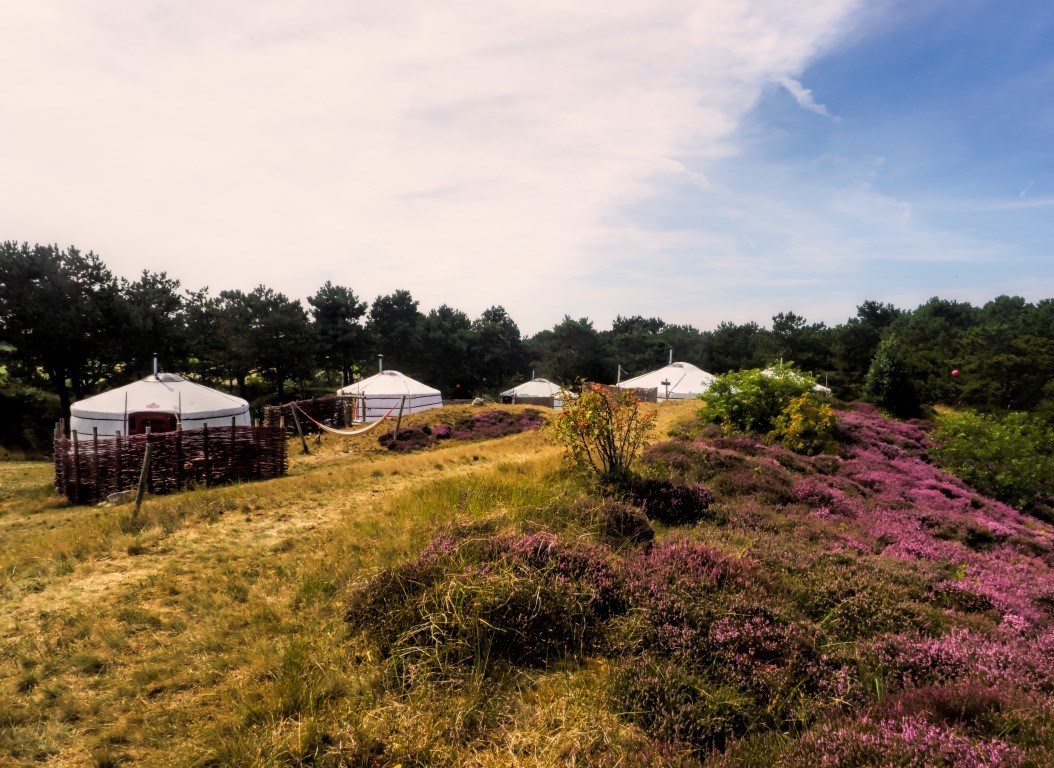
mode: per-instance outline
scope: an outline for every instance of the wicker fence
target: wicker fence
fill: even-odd
[[[239,481],[267,479],[284,475],[287,470],[287,435],[280,428],[239,426],[235,427],[219,427],[102,439],[74,440],[64,437],[56,440],[54,454],[56,489],[75,505],[103,501],[109,494],[137,488],[147,443],[152,444],[150,468],[146,489],[153,494],[170,493],[195,485],[213,486]]]
[[[354,398],[335,395],[325,395],[305,400],[296,401],[298,408],[315,420],[335,428],[343,428],[349,426],[349,415],[354,412],[355,405]],[[263,425],[269,427],[284,427],[288,430],[292,430],[294,426],[292,409],[290,403],[276,406],[265,406],[263,410]],[[301,428],[306,432],[315,432],[319,429],[308,420],[301,419]]]

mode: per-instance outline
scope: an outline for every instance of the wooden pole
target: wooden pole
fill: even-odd
[[[146,488],[150,470],[152,450],[152,445],[149,441],[149,433],[147,433],[147,442],[145,447],[143,463],[141,471],[134,504],[133,521],[138,517],[143,498]]]
[[[202,436],[203,434],[203,451],[204,473],[204,481],[207,488],[209,486],[210,472],[208,430],[208,425],[206,421],[203,425]]]
[[[79,455],[79,440],[77,431],[73,430],[71,433],[73,444],[74,479],[76,490],[75,495],[77,504],[81,502],[81,477]]]
[[[393,439],[393,443],[397,441],[399,436],[399,430],[405,402],[405,396],[402,396],[400,400],[400,406],[397,419],[397,423]]]
[[[235,447],[236,417],[232,415],[231,420],[230,453],[228,467],[229,480],[233,478],[235,466]]]
[[[183,433],[181,420],[176,423],[175,445],[176,455],[176,468],[177,490],[181,490],[184,486],[183,476],[184,468],[182,440]]]
[[[294,400],[291,405],[291,411],[296,429],[301,441],[304,454],[311,455],[297,414],[297,406]]]

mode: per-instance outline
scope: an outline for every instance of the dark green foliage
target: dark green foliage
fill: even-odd
[[[913,418],[921,415],[921,405],[915,383],[915,376],[907,360],[906,355],[895,334],[890,334],[880,343],[867,374],[861,397],[902,418]]]
[[[1024,511],[1051,518],[1054,505],[1054,427],[1026,413],[1015,412],[999,417],[968,412],[940,417],[938,429],[931,434],[936,444],[932,452],[940,464],[983,493]]]
[[[646,657],[634,659],[624,666],[615,683],[614,692],[617,707],[632,721],[638,723],[651,737],[675,744],[682,744],[703,752],[713,749],[722,751],[730,741],[747,733],[758,714],[755,702],[742,692],[715,682],[689,668],[667,660]]]
[[[502,537],[457,541],[449,537],[439,537],[414,560],[382,572],[352,591],[345,616],[352,630],[368,634],[385,656],[396,656],[403,664],[422,664],[433,672],[452,674],[469,665],[486,672],[498,660],[531,665],[543,664],[584,653],[602,640],[606,620],[626,610],[626,601],[620,579],[602,549],[568,544],[549,533],[518,537]]]
[[[647,516],[639,507],[609,499],[600,504],[594,512],[595,522],[603,538],[616,544],[623,542],[641,543],[654,540],[655,534]]]
[[[366,355],[366,335],[360,319],[365,315],[367,304],[360,301],[351,289],[341,286],[334,286],[328,279],[315,295],[308,298],[321,363],[331,370],[339,370],[341,385],[350,383],[353,370]]]
[[[670,525],[690,524],[706,518],[714,496],[707,487],[700,483],[681,483],[667,478],[647,477],[633,477],[626,484],[626,490],[635,503],[644,511],[648,518]]]
[[[810,391],[816,382],[789,364],[778,364],[765,371],[758,369],[743,370],[726,374],[717,378],[706,391],[700,415],[703,419],[720,424],[729,431],[763,434],[767,434],[773,430],[780,415],[793,399]]]

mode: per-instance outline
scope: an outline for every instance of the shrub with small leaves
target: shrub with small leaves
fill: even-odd
[[[634,502],[640,506],[649,518],[671,525],[694,523],[705,518],[713,500],[713,494],[703,483],[681,483],[667,479],[651,477],[637,477],[627,482],[627,490]]]
[[[818,453],[830,442],[836,423],[829,404],[813,392],[807,392],[791,400],[775,420],[773,433],[788,450],[811,455]]]

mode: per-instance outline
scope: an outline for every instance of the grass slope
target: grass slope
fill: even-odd
[[[842,412],[839,454],[805,458],[747,439],[718,436],[692,422],[692,402],[662,406],[660,431],[676,426],[679,438],[653,444],[642,463],[652,475],[708,484],[715,499],[694,524],[655,528],[655,542],[639,535],[639,508],[598,498],[560,469],[560,451],[538,431],[478,443],[450,442],[407,456],[381,449],[374,435],[314,445],[311,457],[294,448],[290,476],[275,481],[151,498],[134,522],[128,508],[69,508],[51,493],[49,464],[0,464],[0,766],[417,765],[1054,765],[1054,644],[1054,530],[974,493],[925,461],[925,436],[916,426],[889,423],[867,408]],[[407,421],[411,427],[435,417],[422,413]]]

